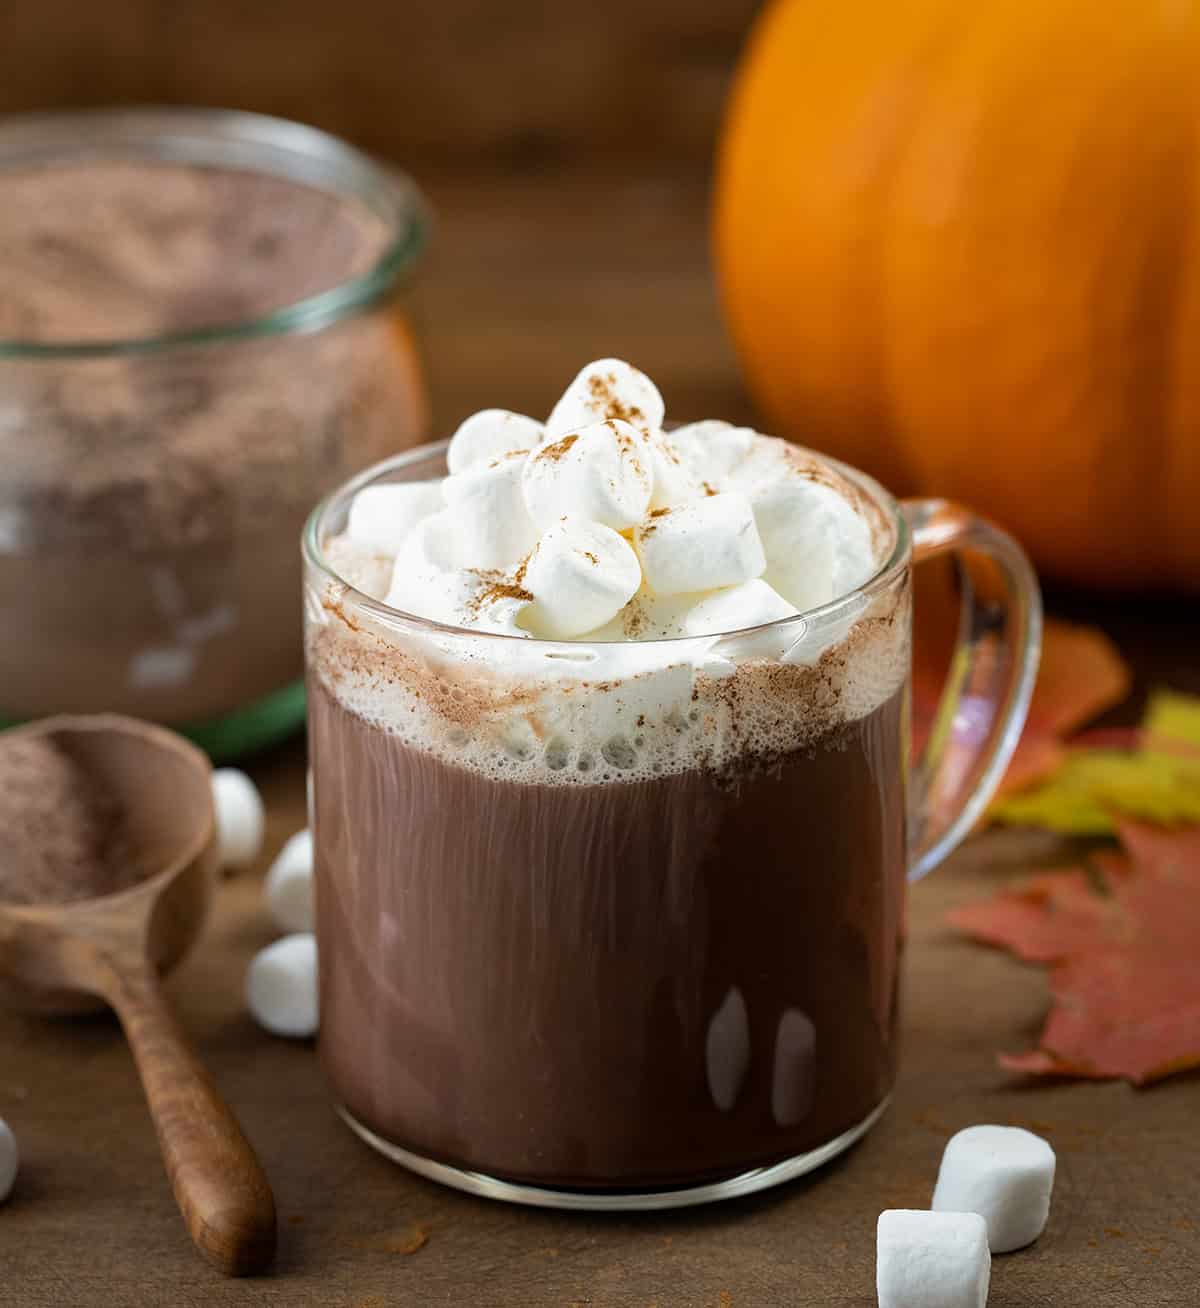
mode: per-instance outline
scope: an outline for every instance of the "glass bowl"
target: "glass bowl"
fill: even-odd
[[[58,712],[114,711],[155,719],[187,731],[218,758],[244,753],[288,734],[304,720],[297,538],[312,503],[359,469],[424,440],[428,401],[416,345],[401,299],[429,233],[427,209],[413,182],[323,132],[281,120],[228,111],[141,109],[16,117],[0,122],[0,287],[0,724]]]

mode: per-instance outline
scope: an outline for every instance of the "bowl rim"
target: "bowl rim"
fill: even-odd
[[[426,200],[410,176],[381,162],[330,133],[285,119],[237,110],[148,106],[144,107],[9,115],[0,121],[0,174],[13,167],[119,157],[147,161],[219,166],[270,175],[357,199],[388,224],[392,235],[370,269],[320,292],[242,320],[129,338],[41,341],[0,338],[0,360],[86,358],[137,355],[202,345],[317,331],[380,302],[411,272],[429,240],[432,219]]]

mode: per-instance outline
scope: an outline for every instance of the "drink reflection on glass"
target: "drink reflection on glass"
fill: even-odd
[[[479,448],[441,488],[447,448],[432,445],[379,466],[317,508],[306,535],[306,626],[315,816],[323,1062],[344,1115],[372,1144],[429,1176],[493,1196],[567,1207],[662,1207],[745,1193],[810,1169],[855,1141],[882,1112],[897,1074],[897,985],[905,879],[938,861],[976,817],[1015,743],[1036,662],[1040,607],[1026,560],[1004,535],[942,502],[900,507],[868,477],[742,429],[706,423],[661,435],[661,400],[640,373],[597,374],[592,364],[540,432],[517,426],[533,453]],[[965,547],[991,554],[1010,588],[1005,620],[970,624],[955,692],[979,696],[987,730],[909,771],[907,735],[913,545],[919,556]],[[465,496],[476,516],[464,525],[455,502]]]

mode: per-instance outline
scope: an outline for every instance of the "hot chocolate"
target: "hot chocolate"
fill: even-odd
[[[895,1071],[896,984],[905,864],[909,585],[903,562],[881,571],[897,543],[881,497],[827,463],[756,434],[709,423],[664,436],[647,381],[603,362],[582,375],[608,433],[565,397],[577,440],[500,415],[468,427],[471,461],[452,442],[447,483],[401,480],[433,471],[432,459],[382,475],[317,515],[309,541],[307,621],[323,1058],[337,1097],[354,1123],[410,1155],[502,1179],[560,1190],[625,1191],[692,1186],[799,1157],[854,1134],[886,1100]],[[445,504],[473,501],[467,544]],[[536,442],[530,455],[505,450],[513,433]],[[515,480],[532,522],[513,521]]]
[[[320,765],[316,816],[323,1059],[339,1098],[354,1118],[385,1139],[432,1158],[508,1179],[565,1187],[644,1188],[696,1183],[802,1154],[857,1126],[885,1099],[894,1078],[898,936],[905,870],[900,694],[807,749],[717,774],[700,767],[657,779],[576,784],[505,782],[447,763],[351,713],[317,678],[310,701],[310,731]]]

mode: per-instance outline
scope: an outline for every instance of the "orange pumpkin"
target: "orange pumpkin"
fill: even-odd
[[[775,0],[759,21],[743,60],[725,123],[716,187],[715,246],[726,314],[752,391],[773,428],[871,470],[897,492],[936,492],[958,498],[1006,523],[1049,573],[1088,585],[1200,589],[1200,10],[1194,0],[1011,0],[980,5],[954,0]]]

